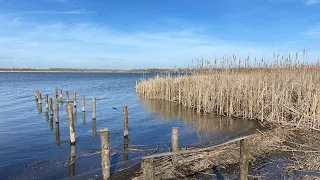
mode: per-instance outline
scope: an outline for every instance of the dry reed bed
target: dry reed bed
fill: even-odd
[[[199,112],[210,113],[214,113],[225,116],[229,116],[247,119],[251,119],[301,127],[305,127],[319,129],[320,123],[320,78],[319,74],[320,70],[320,66],[299,66],[301,67],[277,68],[244,68],[210,69],[201,70],[192,75],[179,76],[173,77],[169,76],[163,77],[158,76],[150,79],[141,79],[137,84],[136,91],[142,94],[143,97],[154,99],[160,99],[177,102],[187,107],[196,109]]]

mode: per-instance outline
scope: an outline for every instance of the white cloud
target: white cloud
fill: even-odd
[[[6,25],[6,29],[0,30],[0,57],[10,57],[10,61],[1,59],[1,66],[14,67],[35,67],[39,68],[62,67],[87,68],[111,68],[122,69],[145,68],[157,67],[160,68],[187,67],[190,63],[192,59],[205,57],[211,60],[214,56],[218,57],[235,54],[238,56],[245,57],[250,53],[252,57],[256,56],[261,57],[262,53],[272,55],[272,45],[266,46],[253,43],[248,44],[241,42],[237,43],[218,39],[205,33],[200,29],[185,28],[158,32],[122,32],[103,26],[92,24],[65,24],[61,23],[53,24],[40,24],[24,21],[19,21],[19,24],[10,24],[14,19],[2,18],[2,22],[0,21],[0,26]],[[12,30],[9,36],[5,34]]]

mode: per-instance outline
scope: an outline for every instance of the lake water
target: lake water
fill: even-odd
[[[143,155],[160,152],[169,151],[171,146],[171,133],[172,127],[180,127],[179,146],[205,146],[220,143],[245,134],[250,134],[258,127],[256,123],[250,121],[198,114],[192,110],[185,108],[174,103],[141,98],[135,91],[135,83],[144,75],[138,74],[77,73],[0,73],[0,179],[67,179],[72,176],[78,179],[82,177],[100,177],[101,159],[97,152],[100,148],[99,129],[108,128],[110,132],[111,160],[111,173],[113,174],[122,169],[130,167],[138,163]],[[76,146],[72,147],[69,143],[69,130],[66,110],[66,102],[60,103],[60,123],[56,125],[54,117],[47,116],[44,101],[44,95],[47,94],[55,100],[55,88],[62,89],[65,97],[65,91],[69,91],[70,98],[73,92],[77,92],[78,102],[75,124]],[[83,96],[89,99],[94,97],[102,100],[97,100],[97,120],[92,122],[91,105],[91,100],[86,100],[86,111],[84,115],[81,110],[81,103],[79,99]],[[129,110],[129,139],[123,139],[123,114],[122,105],[127,105]],[[40,112],[34,97],[34,90],[39,90],[43,97],[42,112]],[[75,163],[70,163],[70,155],[74,156],[75,152]]]

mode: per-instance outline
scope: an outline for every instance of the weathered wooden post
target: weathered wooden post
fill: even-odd
[[[62,89],[61,91],[60,89],[60,101],[64,100],[63,99]]]
[[[240,154],[239,171],[239,179],[242,180],[247,180],[248,178],[248,168],[249,164],[248,147],[248,139],[242,139],[240,142]]]
[[[55,99],[55,109],[56,117],[55,115],[56,119],[56,123],[59,123],[59,106],[58,99]]]
[[[143,175],[144,179],[147,180],[155,180],[155,173],[154,160],[152,159],[142,159],[141,168],[142,166]]]
[[[38,96],[38,90],[35,90],[35,97],[37,100]]]
[[[74,125],[72,105],[68,103],[67,105],[67,109],[69,122],[69,126],[70,140],[70,144],[73,145],[75,144],[75,132]]]
[[[69,94],[67,90],[66,93],[66,102],[69,103]]]
[[[60,146],[60,134],[59,123],[56,123],[56,133],[55,131],[56,139],[56,145],[59,146]]]
[[[179,150],[178,140],[179,132],[179,128],[175,127],[173,128],[172,129],[172,152],[175,152]],[[178,155],[173,155],[172,158],[173,165],[176,166],[178,165]]]
[[[53,115],[50,115],[50,130],[53,131]]]
[[[49,120],[49,116],[48,109],[46,109],[45,114],[46,122],[50,121]]]
[[[56,88],[55,91],[56,99],[58,99],[58,88]]]
[[[77,105],[77,103],[76,92],[73,93],[74,99],[74,107],[78,106]]]
[[[52,98],[49,98],[49,103],[50,111],[50,115],[53,115],[53,109]]]
[[[39,92],[38,97],[38,104],[42,104],[41,92],[40,94]]]
[[[76,148],[74,144],[71,144],[70,147],[70,159],[69,172],[69,176],[71,176],[71,177],[75,175],[75,162],[76,158],[75,160],[76,154]]]
[[[45,106],[47,110],[49,108],[48,101],[48,95],[46,93],[45,98]]]
[[[106,127],[105,129],[100,130],[101,149],[101,157],[102,161],[101,166],[102,164],[102,169],[103,179],[106,180],[110,178],[110,153],[109,136],[109,131]]]
[[[82,112],[85,112],[85,97],[82,97]]]
[[[123,106],[123,110],[124,124],[124,136],[125,136],[129,135],[128,122],[128,107],[127,106]]]
[[[128,154],[129,155],[128,149],[129,143],[129,139],[128,135],[126,136],[124,136],[124,159],[126,162],[129,158]]]
[[[96,118],[96,98],[92,98],[92,119],[95,120]]]

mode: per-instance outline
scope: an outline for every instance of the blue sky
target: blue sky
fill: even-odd
[[[249,55],[258,57],[265,56],[271,58],[273,51],[283,53],[294,53],[299,51],[301,55],[304,48],[308,49],[308,62],[314,62],[320,59],[320,0],[198,0],[164,0],[160,1],[146,0],[125,1],[121,0],[0,0],[0,68],[48,68],[55,67],[123,69],[146,68],[163,68],[186,67],[190,64],[192,59],[202,58],[213,59],[213,57],[229,56],[233,54],[244,58]]]

